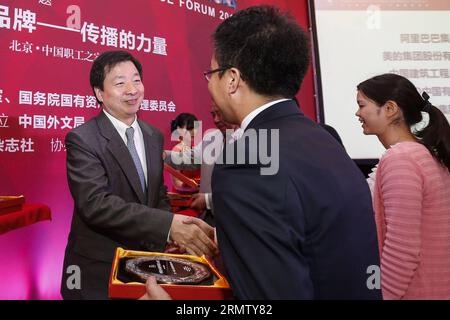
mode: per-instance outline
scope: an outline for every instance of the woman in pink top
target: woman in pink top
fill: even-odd
[[[428,102],[429,96],[425,93],[421,96],[413,84],[405,78],[394,74],[385,74],[366,80],[358,85],[357,101],[359,108],[356,114],[362,124],[364,135],[375,134],[387,150],[380,160],[375,173],[368,180],[371,185],[381,260],[381,287],[385,299],[450,299],[450,126],[442,112]]]

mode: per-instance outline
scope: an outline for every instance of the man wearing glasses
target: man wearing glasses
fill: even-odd
[[[369,190],[362,174],[337,141],[318,125],[303,115],[294,100],[309,65],[309,43],[306,34],[291,17],[268,5],[242,10],[226,20],[217,28],[213,36],[214,51],[211,61],[211,69],[205,72],[209,91],[226,122],[239,124],[245,135],[233,145],[225,145],[221,164],[216,162],[212,179],[212,190],[219,247],[234,294],[238,299],[377,299],[381,297],[380,290],[369,290],[367,284],[367,267],[379,264],[376,234]],[[267,148],[279,158],[279,170],[273,174],[265,175],[263,160],[259,158],[256,163],[241,155],[259,155],[261,144],[268,135],[261,134],[275,131],[279,133],[279,139],[271,139]],[[252,135],[256,135],[258,143],[252,146]]]
[[[322,128],[302,114],[294,100],[309,65],[309,43],[306,35],[293,19],[272,7],[262,6],[242,10],[223,22],[213,34],[214,48],[210,70],[205,72],[210,93],[226,122],[239,124],[244,131],[242,138],[232,145],[226,144],[220,159],[216,162],[212,179],[212,190],[219,247],[234,295],[239,299],[381,299],[381,291],[367,285],[369,275],[367,270],[379,264],[376,232],[369,189],[362,174],[337,141]],[[269,147],[280,159],[279,171],[270,175],[262,174],[264,165],[260,158],[255,164],[238,153],[259,154],[264,131],[279,131],[279,139],[270,141]],[[165,299],[169,298],[153,279],[148,279],[146,299]],[[259,138],[257,146],[241,141],[250,140],[253,134]],[[225,158],[234,152],[233,162]],[[241,156],[246,162],[236,161]]]

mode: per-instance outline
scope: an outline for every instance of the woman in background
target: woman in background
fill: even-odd
[[[450,126],[442,112],[428,101],[429,97],[426,93],[421,96],[413,84],[404,77],[393,74],[385,74],[366,80],[358,85],[357,101],[359,108],[356,114],[362,124],[364,134],[376,135],[387,150],[381,158],[377,168],[368,180],[372,193],[381,260],[381,283],[384,299],[450,299]]]
[[[180,113],[175,119],[171,121],[171,128],[172,136],[175,132],[178,139],[178,143],[172,148],[171,152],[178,152],[181,154],[191,154],[191,150],[193,146],[194,139],[195,133],[195,122],[198,121],[197,117],[195,115],[188,113]],[[187,185],[180,180],[172,176],[173,188],[177,191],[183,193],[190,193],[197,192],[199,188],[193,188]],[[193,179],[198,182],[200,181],[200,168],[189,170],[181,170],[179,171],[189,178]]]

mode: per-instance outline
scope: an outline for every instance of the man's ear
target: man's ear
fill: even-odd
[[[94,90],[95,93],[98,100],[102,103],[103,103],[102,90],[99,88],[95,87]]]
[[[236,92],[239,86],[242,79],[241,75],[238,69],[234,68],[230,68],[232,69],[229,69],[226,75],[227,76],[227,80],[228,92],[231,94]]]

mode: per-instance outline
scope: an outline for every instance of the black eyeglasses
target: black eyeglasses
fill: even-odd
[[[222,72],[232,67],[230,66],[226,66],[228,67],[223,67],[211,70],[205,71],[203,73],[207,81],[209,82],[211,78],[211,75],[217,72]]]

